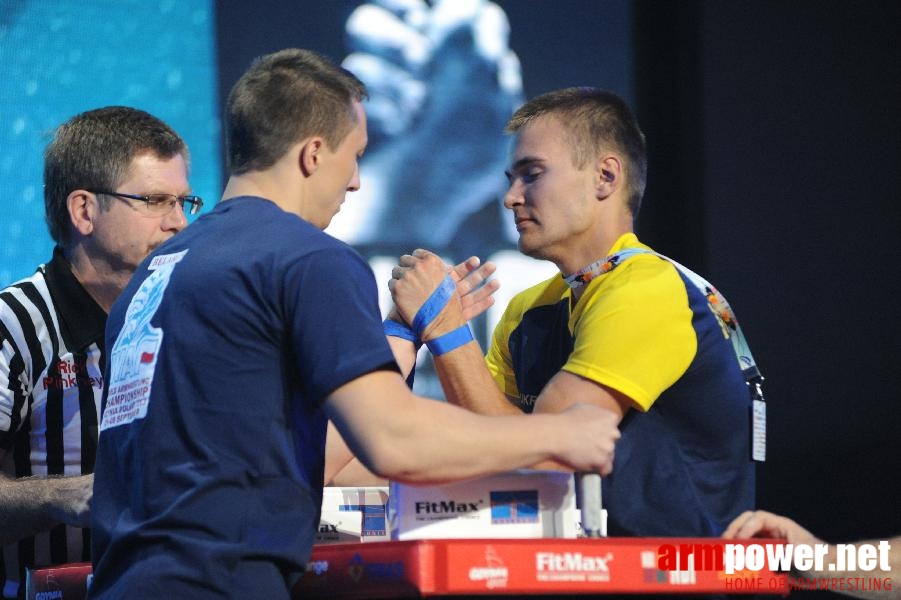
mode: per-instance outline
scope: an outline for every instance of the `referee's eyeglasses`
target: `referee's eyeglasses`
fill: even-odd
[[[141,201],[138,207],[143,207],[143,211],[148,215],[161,216],[170,213],[177,203],[188,215],[195,215],[199,213],[203,205],[202,199],[195,195],[186,195],[180,196],[162,193],[142,195],[96,190],[86,190],[97,195],[106,195],[125,200]]]

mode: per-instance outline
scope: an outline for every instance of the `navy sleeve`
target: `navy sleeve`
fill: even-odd
[[[304,395],[319,404],[333,390],[367,373],[383,368],[398,369],[382,328],[376,284],[370,266],[348,246],[324,249],[310,253],[287,269],[285,305],[287,324],[291,329],[287,337],[292,346],[293,356]]]

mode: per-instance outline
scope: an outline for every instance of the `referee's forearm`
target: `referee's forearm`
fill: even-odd
[[[86,523],[90,498],[90,488],[93,477],[89,475],[69,477],[58,476],[44,477],[32,477],[13,480],[0,474],[0,547],[47,530],[62,522],[77,526]]]

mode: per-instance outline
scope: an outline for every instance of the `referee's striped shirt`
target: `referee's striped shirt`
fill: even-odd
[[[60,249],[56,248],[50,262],[38,268],[34,275],[11,285],[0,292],[0,450],[4,456],[0,460],[0,467],[7,478],[52,475],[75,475],[93,473],[98,433],[98,420],[103,384],[102,374],[104,361],[103,337],[107,315],[76,280]],[[0,582],[5,598],[13,595],[19,582],[19,595],[23,598],[25,567],[89,560],[89,531],[60,525],[51,530],[3,548],[3,559],[0,563]]]

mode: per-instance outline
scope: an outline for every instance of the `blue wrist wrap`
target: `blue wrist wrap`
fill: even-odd
[[[467,323],[464,325],[437,338],[427,341],[426,344],[430,351],[435,356],[440,356],[457,348],[473,340],[474,338]]]
[[[413,342],[414,345],[417,351],[422,347],[422,340],[406,325],[390,319],[385,319],[383,322],[383,327],[384,333],[388,336],[396,337]]]
[[[425,302],[414,317],[412,324],[412,329],[416,335],[421,337],[423,331],[442,310],[455,292],[456,285],[448,274],[441,283]]]

